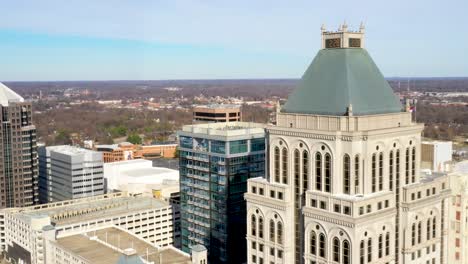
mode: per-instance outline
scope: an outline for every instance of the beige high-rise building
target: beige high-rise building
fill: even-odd
[[[212,104],[210,105],[205,105],[195,106],[193,109],[193,121],[200,123],[209,123],[228,122],[232,122],[241,121],[241,109],[240,105],[226,104]]]
[[[256,178],[248,180],[248,192],[244,195],[247,202],[247,229],[248,263],[305,263],[309,264],[328,263],[358,264],[371,263],[411,263],[432,264],[447,263],[448,199],[450,191],[447,176],[440,174],[422,177],[420,172],[421,134],[424,125],[412,122],[410,109],[404,109],[364,47],[364,26],[357,31],[349,31],[347,25],[342,25],[338,31],[331,32],[322,27],[322,47],[282,109],[277,115],[277,125],[267,127],[268,170],[266,179]]]
[[[36,129],[32,122],[32,108],[31,103],[25,102],[23,98],[0,82],[0,106],[1,110],[0,147],[0,208],[28,206],[32,205],[38,202],[38,162],[36,140]]]

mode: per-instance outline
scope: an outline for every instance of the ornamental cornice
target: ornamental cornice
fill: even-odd
[[[309,138],[322,140],[333,141],[337,140],[335,135],[333,135],[316,134],[301,132],[280,130],[270,129],[269,132],[270,134],[275,135],[290,136],[292,137]]]
[[[270,199],[265,197],[261,197],[257,195],[254,195],[247,193],[243,195],[245,199],[248,203],[256,204],[254,205],[259,205],[282,211],[286,211],[286,207],[285,203],[284,205],[278,204],[278,202],[277,201],[273,201]]]
[[[304,211],[303,212],[304,216],[308,217],[309,218],[322,221],[350,228],[354,228],[355,226],[355,224],[347,221],[329,217],[313,213],[314,212]]]

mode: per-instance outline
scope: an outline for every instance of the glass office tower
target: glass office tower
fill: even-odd
[[[182,249],[189,253],[192,245],[203,244],[208,250],[210,263],[242,263],[246,261],[246,205],[243,196],[247,189],[247,179],[255,177],[264,176],[265,168],[265,142],[264,125],[251,123],[238,122],[203,124],[185,126],[179,131],[180,147],[180,173]]]

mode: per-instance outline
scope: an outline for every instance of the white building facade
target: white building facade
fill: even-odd
[[[102,153],[78,147],[66,145],[58,146],[40,147],[38,151],[39,155],[39,196],[41,203],[54,202],[105,194],[104,186],[103,159]]]
[[[443,175],[420,176],[421,131],[424,125],[413,123],[408,109],[404,110],[380,72],[364,48],[364,26],[358,31],[349,31],[344,24],[337,32],[329,32],[322,28],[322,49],[307,70],[298,86],[277,116],[277,125],[267,127],[268,171],[267,179],[260,178],[250,179],[246,195],[248,228],[247,235],[248,263],[305,263],[309,264],[328,263],[360,264],[369,263],[447,263],[447,225],[449,188],[447,177]]]

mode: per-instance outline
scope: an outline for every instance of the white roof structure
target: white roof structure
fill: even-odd
[[[15,92],[0,82],[0,105],[7,106],[9,105],[9,102],[24,102],[24,98],[19,95]]]
[[[107,182],[107,189],[125,191],[135,194],[151,194],[153,189],[158,189],[165,193],[165,189],[169,192],[178,192],[179,180],[179,172],[176,170],[160,167],[153,167],[151,160],[137,159],[135,160],[119,161],[104,164],[104,176]]]

